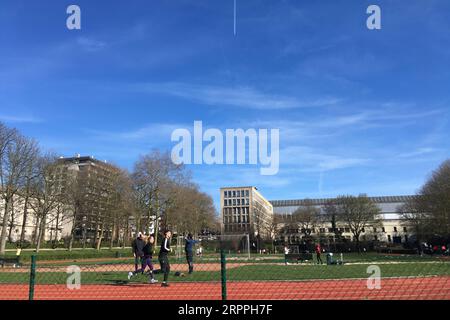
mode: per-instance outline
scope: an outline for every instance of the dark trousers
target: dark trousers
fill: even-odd
[[[167,253],[161,253],[158,258],[161,268],[162,273],[163,271],[164,277],[164,282],[167,282],[169,273],[170,273],[170,265]]]
[[[188,264],[189,270],[190,275],[192,273],[193,273],[194,266],[193,263],[193,253],[192,251],[190,252],[186,252],[186,260]]]
[[[140,273],[144,273],[147,266],[150,268],[150,277],[153,278],[153,269],[154,269],[151,256],[145,256],[141,258],[141,268],[136,270],[135,270],[134,274]]]
[[[135,260],[135,272],[136,272],[138,271],[138,267],[141,259],[136,253]]]
[[[317,258],[317,262],[321,264],[323,264],[321,257],[321,254],[320,253],[316,253]]]

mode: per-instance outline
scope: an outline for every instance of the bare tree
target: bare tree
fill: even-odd
[[[27,170],[30,164],[38,153],[38,148],[36,142],[25,137],[20,134],[15,130],[10,131],[2,127],[2,134],[0,149],[0,189],[3,191],[1,195],[4,201],[4,213],[2,223],[3,227],[0,236],[0,254],[5,254],[7,235],[7,226],[10,218],[12,201],[14,197],[24,185]]]
[[[184,185],[189,179],[189,175],[182,165],[177,165],[173,163],[168,153],[161,154],[158,150],[153,152],[140,158],[135,165],[132,175],[133,183],[133,188],[135,195],[136,219],[136,226],[138,229],[149,230],[152,223],[155,227],[155,233],[159,232],[160,223],[166,228],[168,222],[166,212],[174,205],[174,185]],[[157,244],[157,236],[155,239],[155,247]],[[143,220],[144,226],[140,225]]]
[[[428,180],[420,190],[416,196],[401,206],[398,210],[404,220],[404,224],[408,226],[413,226],[418,244],[423,240],[427,240],[433,236],[444,237],[450,237],[450,160],[446,160],[440,165],[438,169],[433,172]]]
[[[433,172],[431,176],[419,192],[419,196],[417,199],[415,209],[418,212],[427,213],[428,215],[429,223],[435,235],[442,237],[446,237],[450,235],[450,160],[447,160],[439,166],[437,170]]]
[[[174,197],[173,206],[166,211],[167,224],[180,234],[188,234],[186,233],[199,234],[202,230],[209,229],[214,229],[217,222],[217,217],[212,198],[206,194],[199,191],[198,186],[194,185],[182,186],[174,185],[173,193]]]
[[[280,228],[279,226],[281,221],[281,217],[278,215],[274,215],[274,216],[271,223],[267,226],[267,231],[270,236],[272,243],[272,252],[275,252],[275,241],[278,237],[280,234]]]
[[[36,163],[38,175],[33,181],[31,188],[31,198],[29,204],[32,209],[39,220],[39,224],[36,245],[36,252],[39,252],[42,241],[45,239],[45,234],[48,222],[56,212],[58,208],[64,200],[61,190],[61,186],[58,179],[58,166],[56,162],[56,157],[51,155],[40,156]]]
[[[318,224],[320,220],[320,209],[314,206],[311,201],[307,199],[304,204],[297,209],[293,214],[293,218],[298,227],[305,237],[310,238],[312,232]]]
[[[402,224],[406,227],[413,228],[416,239],[416,244],[420,252],[421,250],[420,245],[422,241],[426,239],[433,231],[432,220],[429,213],[424,212],[420,202],[421,202],[420,196],[416,196],[406,201],[403,205],[398,208],[398,212],[402,218]]]
[[[36,167],[34,164],[34,160],[32,160],[29,164],[25,178],[26,182],[25,183],[25,188],[23,197],[24,199],[23,205],[22,224],[21,232],[19,241],[19,245],[21,248],[25,239],[25,234],[28,218],[29,198],[31,190],[31,184],[38,174],[36,172]]]
[[[336,199],[336,214],[337,220],[340,220],[348,226],[353,235],[357,245],[358,251],[360,251],[360,236],[364,229],[370,225],[375,226],[380,224],[379,215],[381,211],[366,195],[361,195],[357,197],[351,196],[341,196]]]
[[[109,247],[112,248],[114,241],[118,236],[119,231],[119,226],[126,222],[132,213],[130,210],[131,206],[130,204],[131,200],[131,182],[127,172],[113,166],[113,171],[110,175],[108,184],[102,191],[105,198],[105,209],[101,214],[100,235],[97,244],[97,250],[100,250],[101,244],[105,231],[107,231],[109,235]]]

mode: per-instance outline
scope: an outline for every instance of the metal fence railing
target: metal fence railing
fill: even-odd
[[[450,260],[444,256],[398,255],[374,253],[334,254],[324,253],[320,263],[315,254],[301,256],[277,254],[246,253],[221,250],[217,252],[207,252],[194,257],[194,268],[191,274],[184,256],[174,254],[169,257],[170,269],[167,288],[162,286],[163,274],[156,256],[153,260],[153,270],[148,266],[143,270],[136,270],[133,257],[84,258],[52,260],[45,256],[34,255],[18,264],[10,259],[0,269],[0,299],[27,300],[159,300],[214,300],[321,299],[398,299],[403,300],[450,299]]]

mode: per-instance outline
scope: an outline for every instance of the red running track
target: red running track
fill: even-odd
[[[446,276],[438,277],[414,278],[397,278],[381,279],[381,289],[368,290],[367,285],[367,280],[337,280],[295,281],[239,282],[227,282],[227,288],[228,300],[272,300],[281,299],[310,300],[314,299],[323,300],[428,300],[450,300],[450,277]],[[167,288],[163,288],[158,284],[152,285],[148,284],[116,285],[82,285],[80,290],[68,290],[65,285],[36,285],[34,299],[39,300],[151,300],[157,299],[172,300],[221,300],[221,283],[187,283],[176,282]],[[16,300],[28,298],[28,286],[16,284],[1,284],[0,289],[0,300]]]

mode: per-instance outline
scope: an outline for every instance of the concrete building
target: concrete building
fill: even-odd
[[[14,197],[10,218],[6,227],[7,229],[8,242],[15,242],[19,241],[23,231],[25,241],[34,242],[36,239],[38,232],[39,220],[32,206],[28,205],[26,212],[26,219],[24,219],[25,213],[25,197],[19,194]],[[72,221],[68,216],[64,214],[63,205],[59,206],[48,215],[43,238],[46,241],[58,241],[62,238],[69,236],[72,228]],[[4,200],[0,198],[0,208],[4,208]],[[3,212],[0,212],[0,222],[3,218]],[[29,204],[34,199],[28,199]]]
[[[248,186],[250,187],[229,187],[220,189],[221,197],[221,232],[226,235],[235,234],[249,234],[253,236],[260,236],[261,238],[270,237],[270,230],[273,220],[273,209],[272,204],[259,193],[256,187]]]
[[[221,229],[223,235],[242,234],[248,233],[253,236],[258,234],[265,238],[271,238],[274,233],[274,218],[276,222],[277,235],[276,240],[291,244],[299,243],[305,236],[305,231],[298,224],[293,221],[293,214],[297,209],[310,205],[316,208],[319,214],[325,214],[325,206],[336,199],[323,199],[273,200],[268,201],[258,191],[256,187],[228,187],[220,189],[221,195]],[[399,213],[399,208],[407,201],[415,197],[409,194],[402,196],[391,196],[369,197],[379,208],[381,212],[378,218],[382,224],[372,226],[368,225],[363,231],[360,237],[360,241],[375,241],[383,243],[399,244],[408,242],[414,236],[412,228],[406,224]],[[333,241],[335,236],[330,221],[322,220],[314,224],[307,233],[314,238],[319,238],[325,241]],[[350,241],[354,240],[350,228],[343,223],[338,221],[336,227],[341,236]]]
[[[94,243],[103,229],[102,238],[107,241],[113,236],[120,241],[131,236],[132,225],[115,225],[114,228],[102,225],[102,217],[105,217],[110,209],[109,198],[113,185],[113,175],[118,172],[118,168],[103,161],[97,160],[92,157],[76,155],[68,158],[61,157],[58,161],[58,168],[54,178],[57,182],[57,188],[64,194],[66,188],[71,188],[68,193],[74,198],[66,199],[73,204],[59,206],[47,217],[44,237],[45,241],[58,240],[71,236],[74,229],[74,240],[89,243]],[[17,195],[14,200],[13,212],[7,226],[8,239],[12,242],[19,240],[24,229],[25,240],[34,242],[39,228],[38,216],[34,213],[31,205],[27,205],[27,218],[24,225],[24,206],[25,200],[23,196]],[[0,208],[4,207],[3,201],[0,197]],[[0,212],[0,222],[2,217],[4,212]],[[30,204],[34,199],[29,199]]]
[[[66,185],[67,179],[71,176],[78,181],[78,185],[77,189],[70,192],[74,193],[78,193],[77,198],[74,219],[74,239],[85,241],[89,243],[94,242],[99,236],[100,230],[103,229],[102,239],[109,240],[114,231],[124,237],[123,230],[113,230],[103,227],[101,217],[106,215],[109,209],[108,204],[110,191],[113,186],[113,175],[120,169],[103,161],[98,160],[91,156],[84,156],[76,155],[75,157],[65,158],[61,158],[58,160],[60,167],[58,178],[63,189]]]
[[[381,226],[371,227],[365,228],[360,240],[365,241],[377,241],[389,243],[404,243],[408,241],[412,235],[412,229],[405,224],[398,212],[399,207],[414,196],[407,195],[405,196],[392,196],[370,197],[368,198],[377,205],[381,211],[380,218],[381,222]],[[289,225],[292,219],[292,215],[295,211],[308,203],[314,205],[323,215],[325,205],[334,199],[305,199],[301,200],[271,200],[274,209],[274,213],[280,222],[279,229]],[[311,235],[327,239],[331,239],[334,234],[331,226],[331,222],[325,222],[315,226],[311,231]],[[295,243],[299,241],[304,233],[299,230],[291,230],[280,234],[280,240],[290,243]],[[353,235],[348,227],[338,222],[336,226],[345,238],[349,240],[353,240]]]

